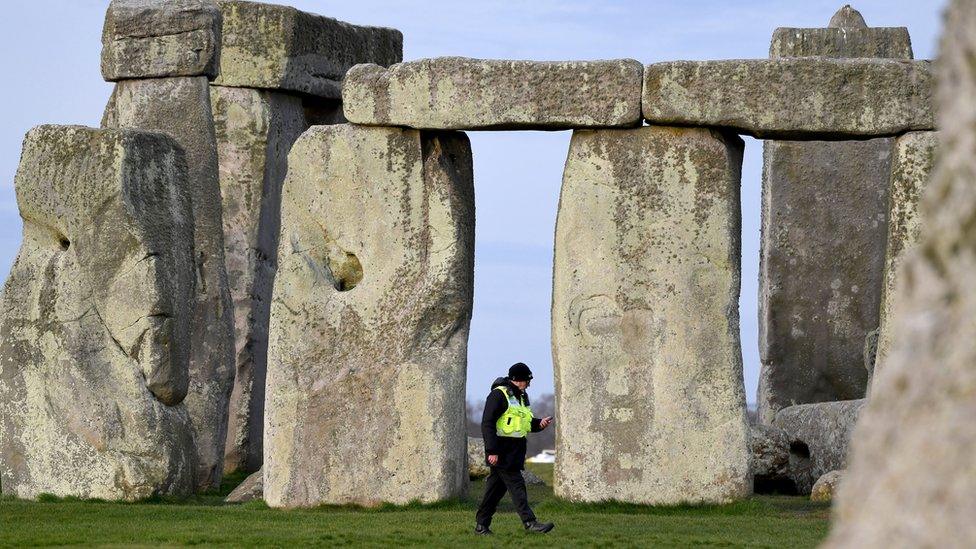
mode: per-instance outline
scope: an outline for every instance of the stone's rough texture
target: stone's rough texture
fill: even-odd
[[[488,60],[453,57],[443,57],[396,64],[387,69],[372,65],[360,65],[349,71],[343,89],[345,117],[351,122],[359,124],[436,129],[564,129],[594,127],[626,127],[639,125],[642,65],[633,60],[548,62]]]
[[[224,499],[225,503],[245,503],[250,501],[263,499],[264,483],[263,477],[265,473],[260,469],[251,474]]]
[[[193,446],[185,408],[180,403],[186,394],[191,304],[194,286],[192,263],[192,218],[183,153],[172,139],[160,134],[42,125],[28,133],[15,182],[18,206],[24,222],[23,241],[0,298],[0,480],[4,494],[30,499],[42,494],[130,501],[159,494],[183,495],[193,491]]]
[[[474,208],[471,147],[464,134],[341,125],[312,127],[292,148],[282,201],[282,230],[271,312],[264,447],[265,499],[271,507],[296,507],[323,504],[434,501],[461,496],[467,488],[466,441],[463,428],[467,338],[472,305]]]
[[[853,8],[849,5],[845,5],[834,14],[829,22],[828,28],[847,30],[864,29],[868,27],[861,13]]]
[[[545,485],[544,480],[534,473],[528,470],[522,470],[521,473],[524,480],[527,485]]]
[[[753,476],[753,492],[758,493],[792,493],[795,489],[788,473],[790,458],[790,441],[786,432],[779,428],[768,425],[758,424],[750,426],[750,449],[751,455],[750,466]]]
[[[643,117],[653,124],[667,124],[728,127],[756,137],[784,139],[830,139],[858,136],[889,136],[912,130],[930,130],[934,128],[933,81],[930,62],[883,59],[852,59],[799,58],[795,59],[707,61],[678,61],[650,65],[644,70]]]
[[[810,499],[815,502],[828,502],[832,501],[834,495],[843,478],[844,472],[840,470],[834,470],[823,475],[816,481],[811,491]]]
[[[800,405],[779,410],[772,424],[784,430],[790,439],[790,461],[789,474],[795,484],[798,491],[803,494],[809,493],[816,480],[825,473],[845,467],[848,447],[852,431],[865,399]]]
[[[870,381],[873,375],[874,369],[877,359],[879,332],[879,328],[866,333],[864,344],[863,353],[864,366],[868,374],[868,383],[870,386]]]
[[[215,4],[208,0],[111,0],[103,26],[101,68],[105,80],[116,81],[125,79],[204,75],[213,78],[218,74],[220,58],[221,15]]]
[[[185,149],[194,220],[195,268],[197,283],[191,332],[190,387],[185,403],[191,418],[198,455],[196,480],[200,489],[215,488],[220,484],[227,427],[227,409],[234,378],[233,308],[228,287],[224,258],[223,233],[216,147],[208,84],[204,77],[120,81],[117,85],[105,117],[105,122],[116,127],[160,131],[170,135]]]
[[[561,420],[557,424],[556,495],[575,501],[614,500],[653,504],[732,501],[750,493],[749,453],[738,324],[740,218],[739,189],[743,141],[705,129],[648,127],[629,130],[575,131],[565,170],[556,231],[553,304],[553,345],[557,404]]]
[[[853,142],[766,142],[764,150],[762,237],[760,275],[759,324],[761,368],[758,399],[761,421],[769,423],[778,409],[797,404],[863,398],[868,384],[863,355],[866,334],[877,327],[883,273],[892,139],[885,138]]]
[[[351,25],[337,20],[302,12],[290,7],[237,0],[216,0],[223,15],[223,38],[220,75],[215,83],[225,86],[278,89],[337,99],[341,96],[341,82],[347,70],[357,63],[374,63],[385,66],[402,61],[402,34],[394,29]]]
[[[976,418],[976,297],[976,148],[976,16],[976,3],[968,0],[953,0],[947,9],[940,61],[939,118],[942,139],[936,172],[922,199],[923,232],[917,247],[904,259],[894,310],[892,347],[873,382],[871,398],[856,428],[851,460],[834,509],[834,525],[829,547],[970,547],[976,539]]]
[[[913,132],[899,137],[895,143],[890,185],[888,234],[882,298],[880,312],[880,327],[877,352],[878,361],[883,362],[892,345],[891,322],[895,297],[899,267],[906,254],[918,241],[921,230],[918,209],[920,198],[934,169],[939,136],[937,132]]]
[[[484,441],[483,438],[467,437],[468,474],[470,479],[478,479],[486,477],[490,474],[490,469],[486,462],[486,457]]]
[[[281,189],[287,170],[287,155],[293,144],[307,127],[301,98],[269,91],[211,86],[210,91],[212,102],[219,161],[225,258],[228,280],[234,307],[236,373],[230,405],[224,468],[225,473],[241,470],[254,471],[260,468],[263,458],[262,448],[268,327],[273,280],[276,267],[280,220]]]

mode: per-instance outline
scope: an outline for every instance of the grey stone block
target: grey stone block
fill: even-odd
[[[773,422],[773,426],[784,430],[790,440],[790,459],[789,474],[801,494],[809,494],[816,481],[827,472],[846,468],[848,449],[852,433],[859,414],[865,403],[864,399],[799,405],[779,410]]]

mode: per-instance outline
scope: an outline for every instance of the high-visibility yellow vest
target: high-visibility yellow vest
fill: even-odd
[[[516,399],[514,395],[509,394],[508,390],[503,385],[495,388],[499,390],[505,395],[508,405],[507,409],[496,422],[496,431],[498,436],[518,438],[524,438],[531,430],[531,425],[533,417],[530,407],[524,404],[523,398]]]

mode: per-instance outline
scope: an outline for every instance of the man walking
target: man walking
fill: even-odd
[[[526,390],[532,380],[532,374],[528,366],[523,363],[516,363],[510,369],[507,377],[495,379],[486,401],[481,426],[490,473],[486,481],[484,496],[476,515],[476,534],[491,535],[490,525],[498,504],[507,490],[510,494],[526,530],[531,532],[546,533],[553,529],[554,523],[539,523],[528,503],[525,483],[521,473],[524,468],[526,453],[526,435],[530,432],[539,432],[548,427],[554,419],[550,416],[542,419],[533,418]]]

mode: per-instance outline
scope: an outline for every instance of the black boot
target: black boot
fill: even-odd
[[[477,524],[474,532],[478,535],[493,535],[493,532],[486,526],[480,525],[482,524]]]
[[[530,532],[547,533],[554,528],[554,523],[543,523],[536,521],[531,521],[529,522],[525,522],[524,525],[525,529]]]

